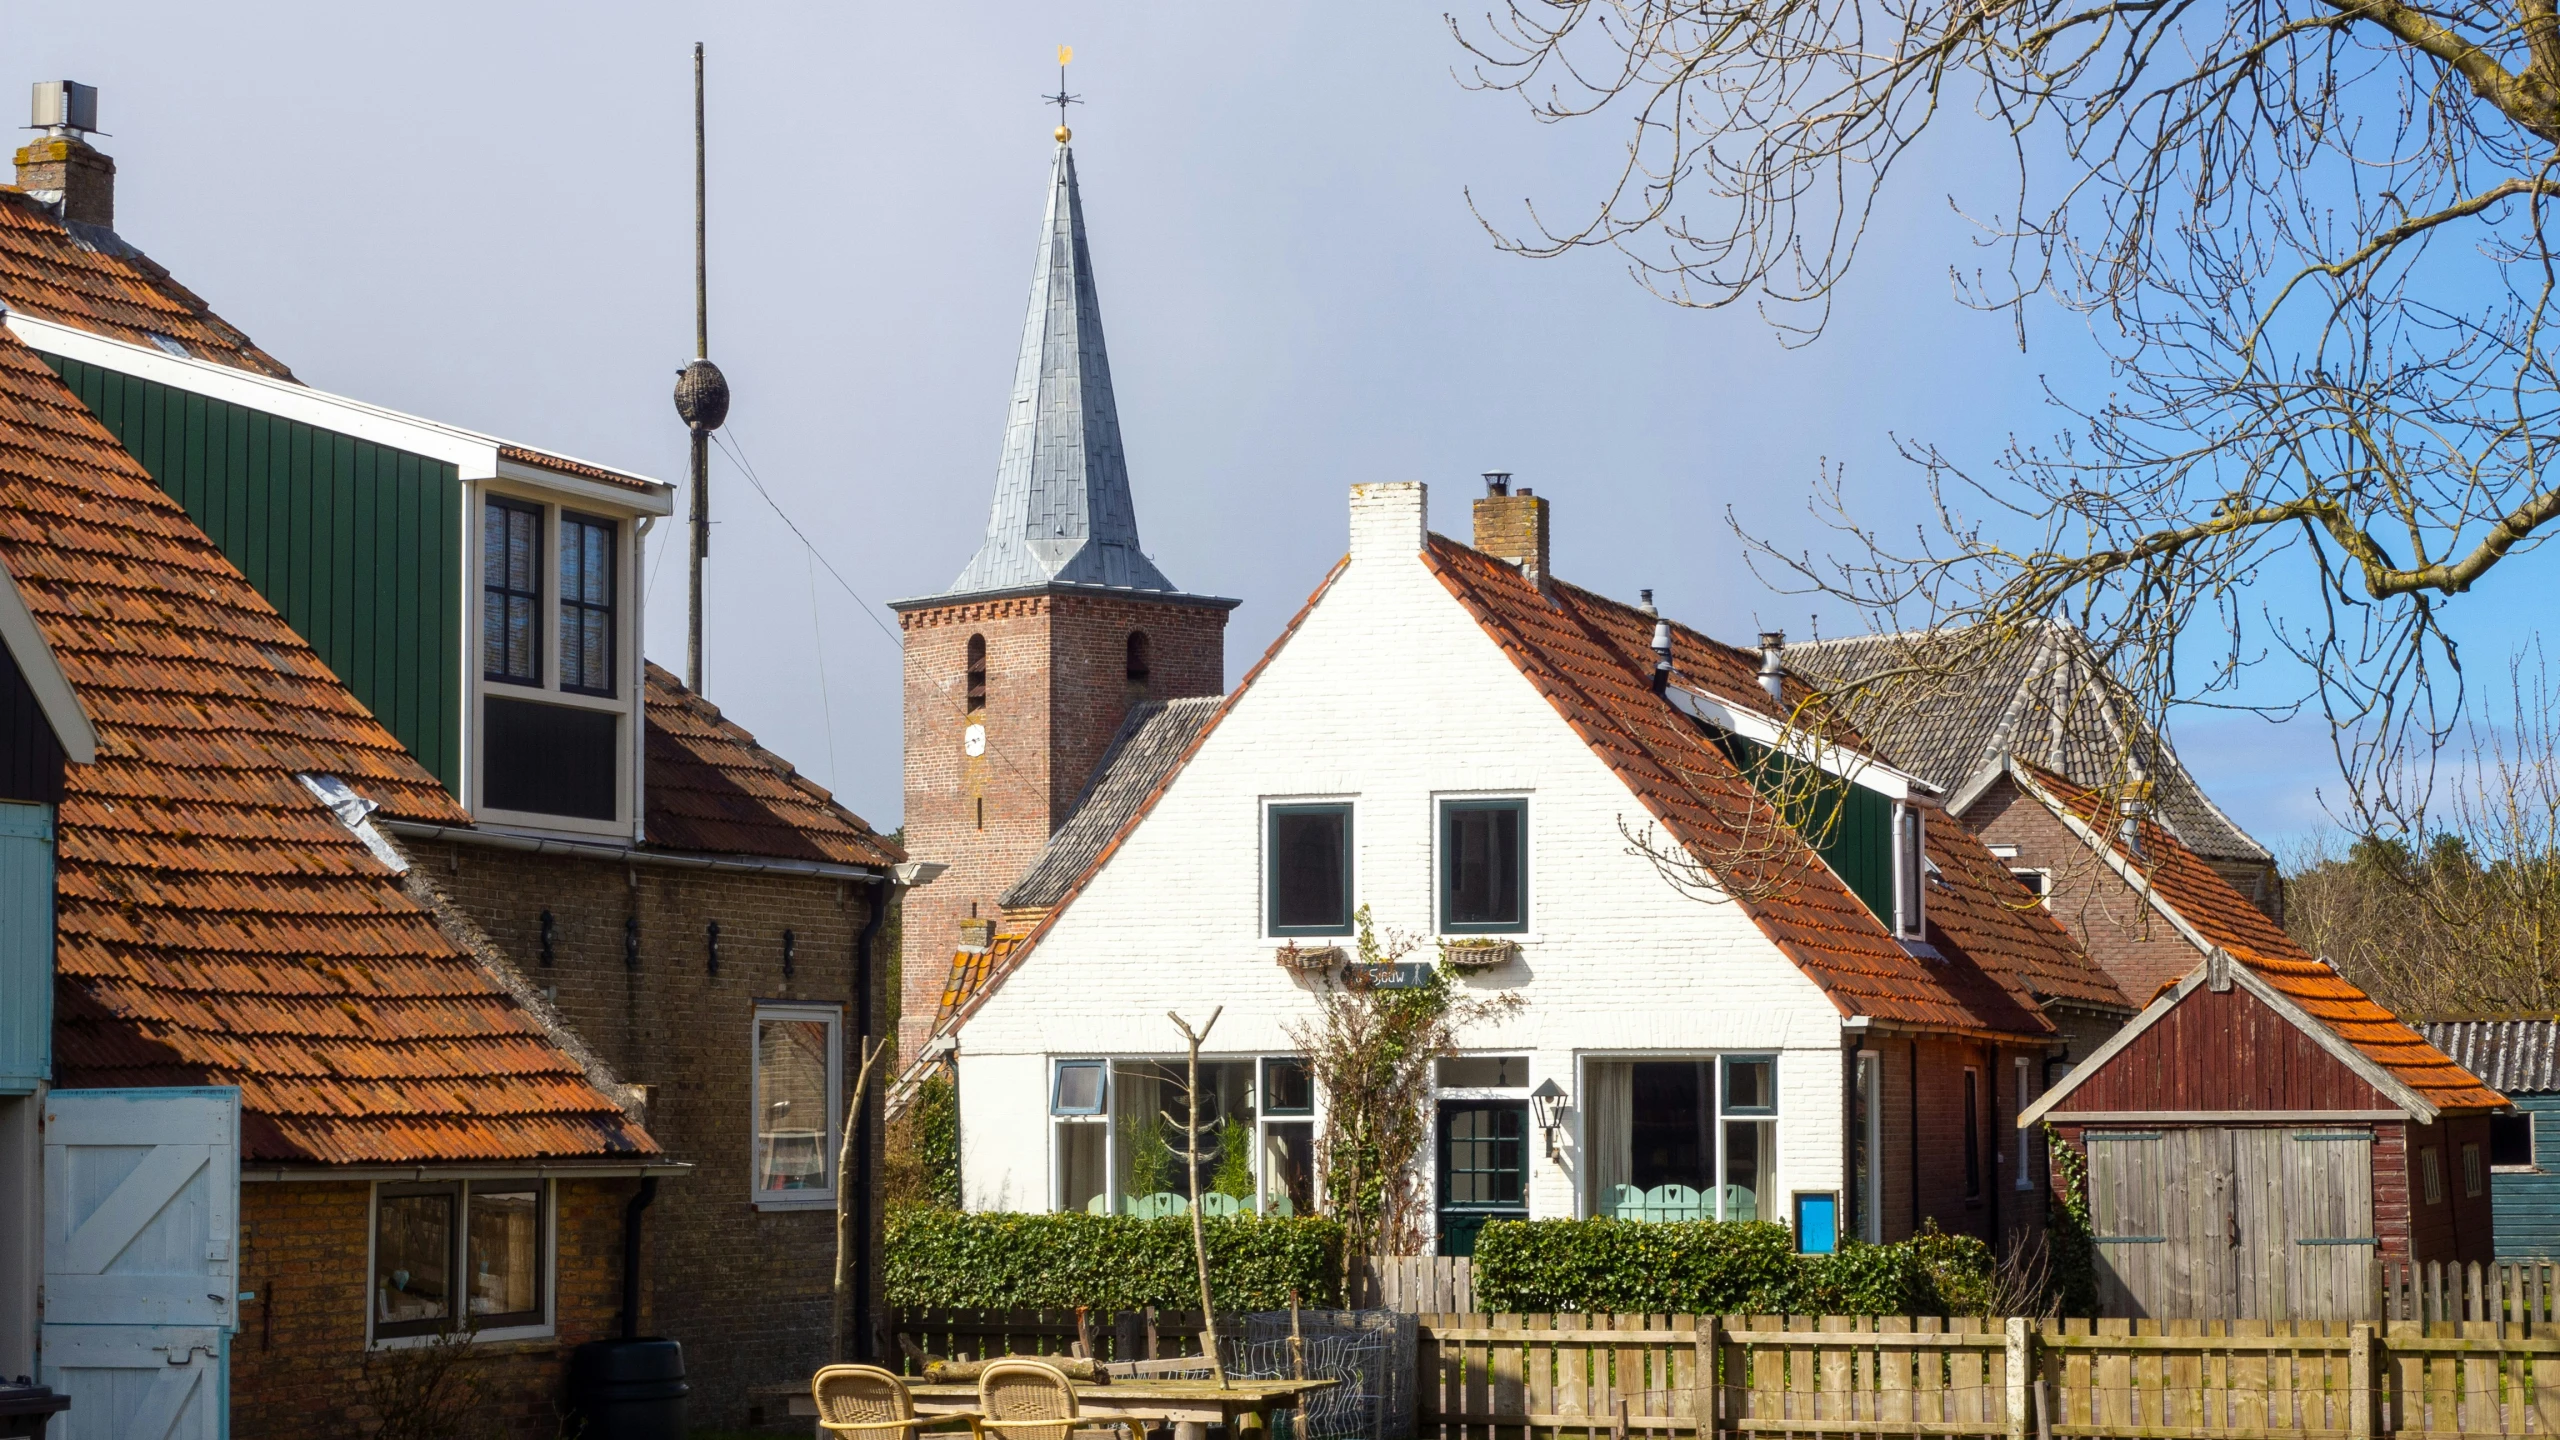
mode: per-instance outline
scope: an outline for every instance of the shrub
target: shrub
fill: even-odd
[[[1186,1310],[1199,1302],[1188,1217],[1148,1219],[1076,1214],[968,1213],[904,1205],[890,1210],[885,1233],[887,1302],[903,1307],[1133,1310],[1151,1306]],[[1293,1287],[1310,1307],[1338,1301],[1342,1227],[1331,1218],[1208,1218],[1204,1223],[1214,1301],[1221,1311],[1284,1308]]]
[[[1913,1239],[1886,1245],[1847,1244],[1833,1256],[1797,1255],[1790,1230],[1773,1222],[1627,1222],[1605,1219],[1488,1223],[1476,1241],[1474,1286],[1478,1304],[1488,1311],[1720,1314],[1982,1314],[1992,1292],[1992,1255],[1976,1237],[1947,1235],[1929,1224]]]

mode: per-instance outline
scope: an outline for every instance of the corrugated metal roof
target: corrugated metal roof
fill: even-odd
[[[947,593],[953,596],[1059,583],[1173,592],[1178,588],[1141,552],[1072,153],[1063,143],[1057,149],[991,512],[984,542]]]
[[[2505,1098],[2360,988],[2308,952],[2171,832],[2151,819],[2141,822],[2139,855],[2124,854],[2110,805],[2103,796],[2034,766],[2018,767],[2039,801],[2071,812],[2207,943],[2232,956],[2361,1053],[2442,1110],[2474,1110],[2504,1106]]]
[[[1046,908],[1055,905],[1165,777],[1218,712],[1223,697],[1207,696],[1144,703],[1132,708],[1063,825],[1051,837],[1035,865],[1000,900],[1005,909]]]
[[[2491,1087],[2509,1096],[2560,1092],[2560,1022],[2548,1018],[2425,1022],[2417,1027],[2426,1040]]]
[[[2130,772],[2153,780],[2155,812],[2193,851],[2212,858],[2272,864],[2272,855],[2213,805],[2164,739],[2142,722],[2124,688],[2106,673],[2077,629],[2055,622],[2018,642],[1963,656],[1961,664],[1933,663],[1931,647],[1961,643],[1943,634],[1918,632],[1801,643],[1786,649],[1787,666],[1826,684],[1903,674],[1891,696],[1851,691],[1840,698],[1869,741],[1886,759],[1951,793],[2007,753],[2085,786],[2110,789]]]
[[[353,1164],[655,1155],[658,1147],[297,776],[335,774],[390,815],[431,823],[467,823],[467,817],[30,349],[0,332],[0,557],[100,735],[97,763],[70,767],[57,823],[57,1080],[67,1085],[237,1084],[244,1094],[244,1153],[259,1161]],[[0,198],[0,232],[19,217],[24,201]]]

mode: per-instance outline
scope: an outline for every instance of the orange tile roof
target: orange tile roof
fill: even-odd
[[[0,186],[0,305],[134,344],[157,345],[156,336],[180,343],[193,357],[284,380],[296,379],[287,367],[261,350],[155,262],[100,227],[72,227],[16,186]]]
[[[937,1010],[936,1033],[984,990],[992,977],[1008,969],[1011,956],[1022,942],[1019,936],[999,935],[988,949],[960,948],[955,950],[949,975]]]
[[[2439,1050],[2395,1014],[2312,955],[2165,828],[2148,818],[2140,822],[2140,855],[2125,854],[2110,799],[2033,765],[2015,763],[2041,801],[2071,814],[2089,827],[2115,859],[2142,877],[2142,882],[2205,942],[2223,950],[2374,1063],[2443,1111],[2500,1108],[2509,1102]]]
[[[653,663],[646,666],[646,831],[651,848],[874,866],[903,862],[904,850],[833,800],[829,792],[798,774],[789,762],[761,746],[753,735],[724,717],[716,706],[690,692],[676,677]]]
[[[1925,902],[1932,942],[1942,950],[1962,951],[1985,968],[2014,976],[2039,1002],[2125,1012],[2139,1008],[2090,957],[2067,928],[1988,849],[1975,833],[1948,816],[1933,815],[1926,826],[1927,850],[1947,883],[1933,886]]]
[[[2002,927],[1997,936],[1957,916],[1962,937],[1975,939],[1983,955],[1953,947],[1935,961],[1910,954],[1817,854],[1793,834],[1704,730],[1650,688],[1653,654],[1636,640],[1635,616],[1649,642],[1651,617],[1560,583],[1543,592],[1514,566],[1435,534],[1422,558],[1601,759],[1609,764],[1675,842],[1715,870],[1763,932],[1846,1014],[1955,1031],[2042,1036],[2054,1029],[2029,996],[2025,979],[2005,963],[2004,945],[2035,937],[2030,929]]]
[[[516,445],[502,444],[498,448],[501,459],[534,467],[615,485],[623,488],[646,491],[652,488],[652,481],[588,463]]]
[[[261,1162],[340,1164],[634,1157],[659,1153],[654,1143],[296,778],[301,773],[336,774],[392,815],[434,823],[468,823],[461,811],[29,349],[0,333],[0,557],[99,732],[97,763],[68,768],[57,846],[57,1066],[61,1083],[81,1085],[231,1084],[243,1089],[245,1154]],[[0,196],[0,232],[27,203]]]

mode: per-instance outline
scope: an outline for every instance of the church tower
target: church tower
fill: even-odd
[[[1072,152],[1061,128],[987,530],[980,548],[945,593],[893,603],[904,635],[905,842],[910,858],[950,867],[904,899],[901,1056],[911,1060],[930,1031],[955,948],[968,937],[983,944],[1003,893],[1029,869],[1070,809],[1129,709],[1141,701],[1222,693],[1224,624],[1236,601],[1181,592],[1140,549]]]

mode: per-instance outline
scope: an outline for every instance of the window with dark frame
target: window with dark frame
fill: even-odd
[[[1348,803],[1276,805],[1269,807],[1267,826],[1267,901],[1271,934],[1282,936],[1349,935],[1353,930],[1351,896],[1351,807]]]
[[[2536,1167],[2534,1140],[2534,1117],[2529,1111],[2510,1114],[2494,1114],[2489,1117],[2490,1161],[2493,1170],[2524,1170]]]
[[[2420,1150],[2421,1186],[2423,1203],[2433,1205],[2442,1203],[2444,1198],[2442,1173],[2438,1149],[2431,1147]]]
[[[1906,802],[1899,809],[1896,852],[1896,921],[1898,935],[1916,940],[1925,934],[1924,893],[1925,837],[1922,817],[1919,808]]]
[[[1980,1076],[1977,1070],[1968,1067],[1963,1073],[1963,1156],[1965,1175],[1964,1194],[1967,1199],[1977,1199],[1982,1195],[1983,1183],[1980,1146]]]
[[[966,645],[966,709],[973,714],[985,709],[987,694],[987,647],[984,635],[972,635]]]
[[[541,684],[540,628],[541,510],[537,505],[491,496],[484,506],[483,553],[483,674],[487,680],[534,685]]]
[[[442,1334],[461,1323],[480,1330],[495,1330],[544,1324],[548,1228],[546,1185],[539,1180],[483,1180],[382,1185],[375,1199],[372,1328],[376,1339]]]
[[[1440,928],[1443,933],[1497,933],[1525,931],[1525,801],[1518,799],[1466,800],[1441,800],[1441,851]]]
[[[2484,1191],[2484,1174],[2482,1160],[2481,1146],[2475,1143],[2467,1143],[2459,1147],[2463,1182],[2463,1192],[2466,1198],[2478,1198]]]
[[[1125,676],[1128,681],[1143,684],[1150,678],[1151,671],[1149,639],[1143,631],[1131,631],[1126,638]]]
[[[615,562],[617,528],[615,522],[563,512],[560,523],[560,593],[559,635],[562,690],[611,697],[617,690],[614,668]]]

